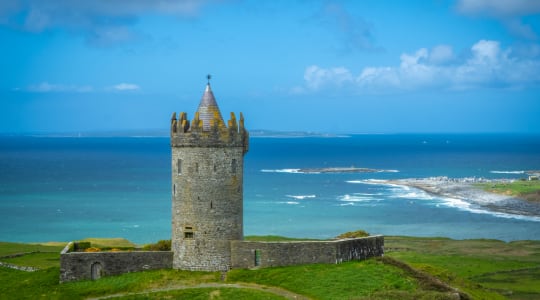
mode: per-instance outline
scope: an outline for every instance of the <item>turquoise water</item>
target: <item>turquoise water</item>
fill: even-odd
[[[271,234],[298,237],[327,238],[349,230],[363,229],[375,234],[395,235],[440,236],[455,238],[492,238],[505,240],[540,239],[540,217],[535,210],[526,216],[502,210],[496,211],[449,199],[434,197],[416,189],[387,185],[367,184],[365,180],[446,176],[452,177],[521,178],[526,170],[540,170],[540,137],[527,135],[354,135],[341,138],[252,138],[245,162],[244,203],[244,231],[246,235],[262,235]],[[64,241],[89,237],[125,237],[139,244],[170,238],[170,151],[168,138],[60,138],[38,137],[0,137],[0,240],[25,242]],[[309,174],[295,173],[294,169],[350,166],[391,170],[395,172],[352,174]]]

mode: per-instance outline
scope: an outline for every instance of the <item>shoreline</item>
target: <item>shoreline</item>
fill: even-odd
[[[414,178],[386,180],[377,180],[372,183],[376,183],[394,185],[415,188],[437,197],[462,200],[467,203],[480,208],[495,212],[519,216],[540,217],[540,203],[532,201],[527,201],[527,199],[514,196],[505,195],[486,191],[474,184],[481,183],[508,183],[512,181],[508,179],[494,179],[462,178],[456,179],[444,177],[431,177],[429,178]]]

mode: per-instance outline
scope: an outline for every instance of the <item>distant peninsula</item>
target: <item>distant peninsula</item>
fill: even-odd
[[[307,173],[305,174],[316,173],[393,173],[400,172],[397,170],[393,170],[377,169],[367,168],[345,167],[328,167],[324,168],[308,168],[298,169],[297,173]]]

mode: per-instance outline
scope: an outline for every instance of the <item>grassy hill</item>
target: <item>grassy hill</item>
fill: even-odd
[[[507,243],[494,240],[454,240],[442,238],[385,237],[387,251],[384,258],[330,265],[319,264],[249,270],[233,270],[224,275],[218,272],[194,272],[175,270],[157,270],[106,277],[96,281],[87,281],[59,284],[59,252],[63,246],[0,243],[0,262],[16,265],[37,267],[41,269],[35,272],[25,272],[0,266],[0,299],[73,299],[96,298],[114,295],[127,299],[167,299],[176,298],[199,299],[282,299],[286,298],[311,299],[453,299],[459,297],[477,299],[540,299],[540,241],[523,241]],[[117,240],[123,245],[115,245],[113,241],[98,240],[103,244],[113,247],[129,244],[124,240]],[[285,238],[277,237],[247,237],[253,240],[279,240]]]

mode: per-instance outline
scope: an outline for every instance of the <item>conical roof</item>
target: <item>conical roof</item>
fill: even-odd
[[[212,91],[209,83],[208,83],[205,90],[198,108],[197,111],[199,114],[199,118],[202,122],[203,126],[203,130],[207,131],[210,130],[211,125],[211,121],[215,119],[216,115],[220,121],[223,122],[223,119],[220,112],[219,108]]]

